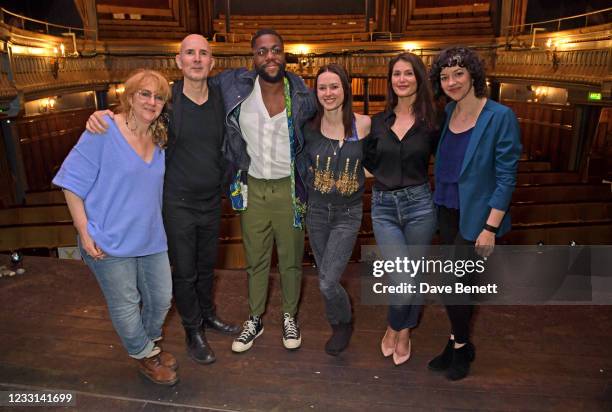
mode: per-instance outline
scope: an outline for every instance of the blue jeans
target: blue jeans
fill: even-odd
[[[391,191],[380,191],[373,188],[371,217],[376,241],[384,260],[394,260],[398,257],[403,258],[418,259],[425,257],[436,228],[436,210],[432,200],[432,196],[429,183],[407,187],[403,189]],[[407,295],[393,296],[390,303],[388,315],[389,326],[396,331],[407,328],[412,328],[417,325],[422,306],[422,296],[417,294]],[[404,274],[393,273],[388,275],[390,279],[390,284],[398,284],[421,278],[419,273],[414,279]]]
[[[84,250],[80,248],[84,260],[94,274],[100,286],[105,298],[113,325],[129,355],[134,358],[141,359],[147,356],[155,346],[154,342],[160,339],[162,335],[162,327],[167,313],[171,305],[172,289],[171,273],[167,253],[163,252],[147,256],[122,258],[107,256],[100,260],[95,260],[86,254]]]
[[[350,300],[347,293],[340,283],[340,279],[352,254],[362,219],[362,204],[353,207],[339,206],[328,204],[315,204],[309,203],[306,219],[310,246],[312,250],[317,264],[319,277],[319,287],[324,299],[327,319],[330,324],[348,323],[352,320]]]

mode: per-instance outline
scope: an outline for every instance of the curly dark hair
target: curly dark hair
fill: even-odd
[[[433,97],[431,87],[427,77],[427,71],[425,66],[420,57],[410,52],[404,52],[397,55],[390,60],[388,65],[387,82],[387,100],[386,111],[393,111],[398,103],[398,96],[394,91],[392,85],[392,77],[395,64],[400,60],[411,64],[417,83],[417,92],[415,101],[413,107],[415,118],[424,125],[426,129],[431,129],[435,128],[436,111],[433,102]]]
[[[440,97],[444,95],[440,83],[440,76],[441,72],[444,68],[457,66],[465,68],[469,73],[473,81],[474,92],[476,97],[485,97],[487,92],[486,79],[486,74],[484,66],[484,62],[474,50],[466,47],[451,47],[441,51],[435,59],[430,70],[430,78],[435,96]]]

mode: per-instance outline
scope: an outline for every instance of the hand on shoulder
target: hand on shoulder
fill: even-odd
[[[86,130],[92,133],[97,134],[105,133],[109,126],[107,122],[104,120],[104,116],[108,116],[110,119],[114,119],[115,114],[110,110],[100,110],[94,112],[88,119],[86,123]]]

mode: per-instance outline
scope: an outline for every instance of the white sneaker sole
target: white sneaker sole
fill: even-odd
[[[286,349],[290,350],[294,350],[298,349],[301,345],[301,335],[299,339],[289,339],[287,340],[283,338],[283,344]]]
[[[232,344],[231,350],[236,353],[241,353],[246,351],[250,349],[253,345],[254,340],[258,338],[264,331],[264,328],[262,327],[261,331],[249,342],[245,344],[236,340],[233,341]]]

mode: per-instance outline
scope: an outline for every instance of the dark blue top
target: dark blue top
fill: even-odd
[[[448,208],[459,209],[459,198],[458,181],[467,148],[473,128],[460,133],[454,133],[448,128],[445,136],[440,145],[438,156],[435,162],[439,162],[439,166],[435,175],[435,182],[434,203]]]

